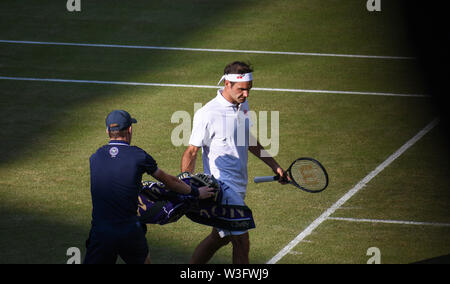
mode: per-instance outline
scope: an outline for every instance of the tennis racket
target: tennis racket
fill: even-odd
[[[303,158],[299,158],[294,161],[287,170],[287,173],[290,179],[289,183],[307,192],[313,193],[317,193],[325,190],[328,185],[328,175],[325,169],[321,163],[314,159],[305,157]],[[279,174],[275,176],[258,176],[254,178],[254,183],[269,182],[278,181],[280,178]]]

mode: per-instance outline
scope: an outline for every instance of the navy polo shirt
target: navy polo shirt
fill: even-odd
[[[91,192],[93,209],[92,214],[93,224],[100,224],[104,222],[111,223],[115,223],[137,221],[138,194],[142,186],[141,182],[143,173],[154,174],[157,169],[157,163],[152,157],[139,147],[131,146],[127,142],[116,140],[111,140],[109,144],[98,149],[90,158]]]

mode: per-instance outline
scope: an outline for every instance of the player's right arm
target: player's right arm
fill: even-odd
[[[185,151],[182,157],[181,164],[181,172],[185,172],[194,173],[195,169],[196,160],[199,147],[193,145],[189,145]]]
[[[189,145],[185,151],[182,157],[181,162],[181,172],[188,172],[193,174],[195,170],[195,166],[198,152],[201,147],[206,144],[205,142],[209,136],[209,124],[208,122],[210,119],[208,115],[204,110],[203,107],[194,114],[193,122],[193,126],[191,134],[189,141]]]

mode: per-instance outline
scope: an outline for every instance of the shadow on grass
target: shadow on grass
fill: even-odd
[[[246,7],[251,3],[237,1],[153,1],[139,0],[127,2],[106,0],[96,1],[82,1],[82,13],[68,13],[65,9],[65,2],[43,1],[7,1],[0,3],[0,39],[72,42],[83,42],[152,45],[181,46],[200,30],[222,24],[225,14],[231,14],[236,9]],[[83,127],[92,123],[91,119],[102,117],[97,125],[103,125],[104,116],[112,109],[90,109],[89,105],[95,101],[117,101],[116,105],[121,105],[118,98],[126,89],[112,86],[11,81],[0,80],[0,135],[5,138],[0,149],[0,167],[8,167],[12,163],[30,158],[39,160],[39,150],[48,149],[48,138],[69,136],[64,141],[76,141],[78,137],[71,132],[82,133]],[[128,81],[144,74],[157,78],[162,74],[174,73],[181,60],[179,56],[168,55],[163,52],[154,52],[112,49],[51,47],[45,46],[23,46],[3,43],[0,47],[0,76]],[[64,212],[58,217],[49,217],[43,214],[26,212],[4,203],[1,210],[2,235],[0,239],[1,263],[63,263],[67,260],[66,251],[69,247],[84,248],[84,242],[88,235],[89,225],[83,226],[72,225],[64,221]],[[149,244],[156,249],[153,255],[157,264],[158,255],[170,255],[170,261],[176,263],[187,262],[192,252],[165,242]],[[76,113],[77,107],[85,107],[84,114]]]
[[[243,9],[251,3],[232,1],[135,1],[129,2],[104,0],[94,2],[82,2],[82,11],[77,14],[67,12],[64,5],[46,1],[38,3],[30,1],[3,1],[0,7],[2,18],[0,22],[0,39],[72,42],[83,42],[149,45],[175,45],[182,46],[201,30],[219,25],[225,20],[224,14],[230,15],[234,9]],[[0,49],[0,75],[5,76],[125,81],[137,80],[144,75],[150,76],[157,81],[162,74],[177,74],[177,67],[185,63],[180,55],[159,51],[126,50],[114,48],[107,49],[1,44]],[[5,138],[0,149],[1,165],[28,155],[30,149],[43,143],[36,143],[50,134],[55,127],[73,126],[73,122],[63,120],[77,115],[72,111],[82,105],[89,105],[89,101],[105,99],[112,101],[117,94],[117,88],[101,85],[90,87],[84,84],[35,83],[29,82],[0,80],[0,124],[0,135]],[[104,114],[108,113],[111,109],[105,109]],[[223,62],[221,68],[228,62]]]
[[[85,241],[88,236],[90,227],[87,224],[82,226],[65,222],[61,218],[28,212],[20,211],[16,209],[6,209],[4,208],[0,210],[1,218],[0,223],[2,230],[2,236],[0,239],[0,249],[1,253],[0,264],[62,264],[66,263],[72,255],[67,256],[67,250],[73,246],[81,250],[81,261],[83,261],[86,250],[85,247]],[[154,240],[151,236],[154,232],[149,226],[147,237],[152,263],[159,264],[187,264],[192,254],[192,249],[185,247],[181,241],[171,241],[170,238]],[[231,260],[217,255],[212,260],[216,263],[230,263]],[[124,263],[119,257],[117,263]]]

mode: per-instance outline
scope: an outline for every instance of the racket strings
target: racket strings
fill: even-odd
[[[295,183],[304,188],[313,191],[317,191],[321,190],[327,186],[327,178],[322,168],[317,164],[312,161],[308,160],[298,160],[292,165],[291,170],[291,176]]]

